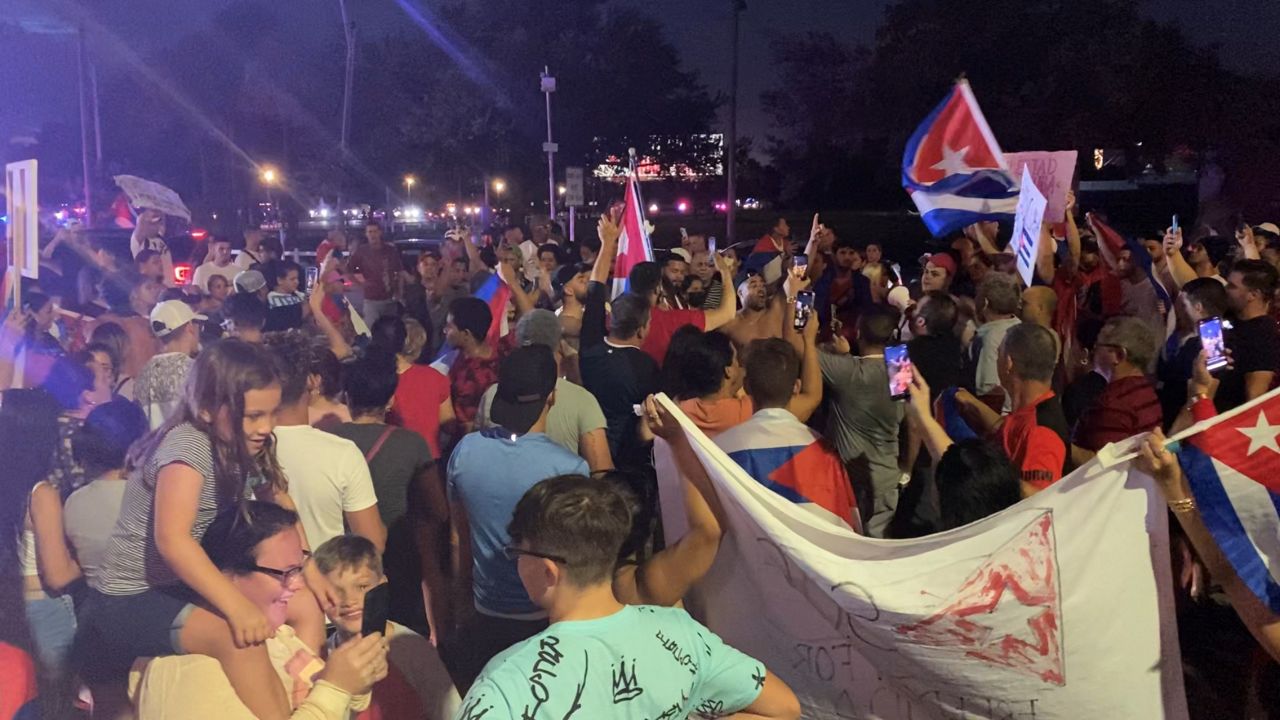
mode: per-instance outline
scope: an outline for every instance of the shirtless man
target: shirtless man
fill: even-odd
[[[783,318],[785,314],[786,300],[782,291],[775,291],[770,299],[768,287],[761,275],[750,275],[739,287],[739,295],[742,307],[735,319],[721,329],[731,338],[740,353],[752,340],[781,337]]]

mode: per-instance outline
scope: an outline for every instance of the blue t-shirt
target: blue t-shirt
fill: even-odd
[[[763,664],[725,644],[717,635],[695,621],[682,609],[651,606],[627,606],[611,616],[593,620],[560,622],[493,658],[465,697],[458,717],[491,720],[577,717],[588,718],[684,718],[695,712],[713,717],[736,713],[754,702],[763,688],[766,672]]]
[[[542,432],[516,436],[500,426],[468,434],[459,442],[450,458],[447,471],[447,486],[450,500],[462,503],[469,521],[473,561],[474,596],[477,608],[492,615],[535,616],[543,612],[530,599],[519,578],[515,562],[505,558],[504,548],[511,543],[507,528],[516,505],[527,490],[544,479],[565,474],[589,475],[589,469],[585,460],[561,447]]]

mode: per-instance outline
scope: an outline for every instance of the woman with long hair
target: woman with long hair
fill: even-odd
[[[20,650],[18,665],[3,664],[4,672],[21,672],[28,659],[35,658],[46,703],[54,702],[59,694],[53,690],[59,684],[76,629],[74,609],[70,598],[46,587],[42,580],[34,530],[29,512],[32,499],[49,470],[58,436],[57,424],[58,406],[45,393],[35,390],[7,390],[4,395],[0,416],[0,453],[8,467],[0,476],[0,647],[7,657]]]
[[[126,330],[119,323],[109,322],[103,322],[95,327],[90,337],[89,348],[100,346],[104,347],[110,356],[113,364],[112,383],[114,394],[129,400],[133,400],[134,377],[124,374],[124,366],[128,353],[130,339]]]
[[[184,400],[165,423],[133,446],[127,461],[128,480],[119,519],[84,613],[86,653],[94,661],[86,676],[108,692],[123,690],[123,674],[137,657],[197,653],[217,659],[242,701],[260,718],[280,719],[289,716],[289,700],[277,682],[263,642],[273,633],[264,613],[219,572],[199,543],[219,511],[238,508],[251,495],[288,506],[286,482],[276,460],[273,443],[274,415],[282,397],[274,359],[263,347],[237,340],[223,340],[202,351],[186,384]],[[323,643],[323,621],[314,597],[305,591],[289,601],[288,615],[301,638],[314,648]]]

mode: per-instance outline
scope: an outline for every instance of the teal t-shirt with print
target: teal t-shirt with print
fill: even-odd
[[[560,622],[493,658],[465,698],[455,720],[481,720],[553,718],[623,718],[672,720],[697,713],[712,717],[731,714],[751,705],[762,690],[766,671],[762,663],[726,645],[718,636],[691,618],[684,610],[651,606],[626,606],[615,614],[595,620]]]

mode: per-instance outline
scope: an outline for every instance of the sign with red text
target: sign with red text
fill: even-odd
[[[1123,463],[1105,469],[1097,459],[1031,498],[968,526],[912,540],[875,540],[821,520],[752,479],[664,396],[660,399],[681,422],[724,507],[727,527],[714,566],[686,600],[688,609],[729,644],[762,661],[798,694],[805,718],[817,720],[941,718],[1003,720],[1039,720],[1089,718],[1187,718],[1171,588],[1167,511],[1151,479]],[[668,544],[678,539],[683,519],[679,476],[662,453],[658,470]]]
[[[1024,167],[1021,174],[1020,191],[1016,211],[1012,237],[1009,244],[1009,248],[1015,256],[1017,270],[1027,287],[1032,286],[1041,239],[1041,227],[1045,218],[1046,206],[1046,198],[1039,190],[1031,175],[1030,168]]]
[[[1005,159],[1011,174],[1015,177],[1020,177],[1025,169],[1029,170],[1036,186],[1047,200],[1047,208],[1044,217],[1046,221],[1053,223],[1063,222],[1065,218],[1066,192],[1071,189],[1077,158],[1077,150],[1068,151],[1039,151],[1012,153],[1005,153]]]

